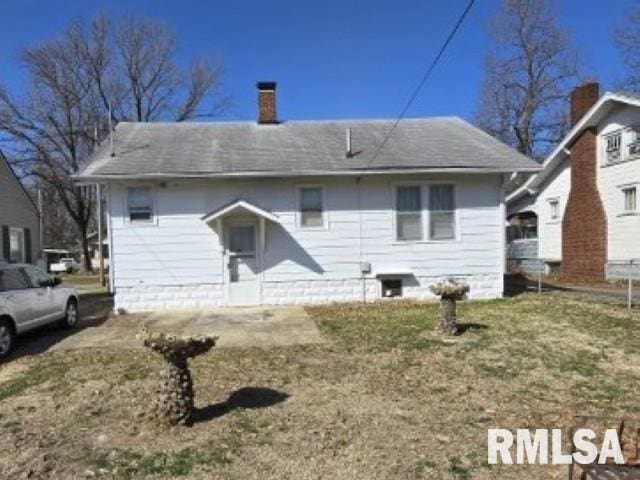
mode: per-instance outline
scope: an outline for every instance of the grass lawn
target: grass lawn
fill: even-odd
[[[413,303],[315,307],[308,310],[329,342],[317,346],[215,350],[193,362],[200,421],[190,428],[160,430],[143,418],[153,396],[158,359],[142,351],[118,352],[91,350],[26,357],[0,366],[0,478],[19,478],[30,471],[37,478],[101,478],[360,479],[473,479],[566,478],[567,467],[489,467],[486,463],[487,427],[522,428],[568,427],[577,413],[640,417],[640,354],[639,311],[555,296],[524,295],[509,300],[460,303],[459,318],[467,331],[454,342],[434,334],[438,305]]]

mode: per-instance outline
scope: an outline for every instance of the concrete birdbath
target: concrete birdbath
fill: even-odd
[[[194,395],[193,383],[188,363],[189,359],[205,353],[215,346],[218,337],[210,336],[180,337],[158,332],[152,332],[144,327],[139,336],[144,346],[161,355],[165,361],[165,367],[162,371],[152,415],[159,421],[170,426],[181,425],[191,425],[193,421],[194,401]]]
[[[445,281],[439,282],[429,287],[432,293],[440,297],[441,313],[441,319],[439,327],[444,334],[453,336],[461,334],[457,321],[456,306],[456,302],[464,299],[469,291],[469,286],[451,279]]]

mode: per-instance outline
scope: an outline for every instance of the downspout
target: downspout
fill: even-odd
[[[361,181],[362,177],[356,177],[357,195],[357,205],[358,213],[359,233],[358,239],[359,261],[359,268],[361,277],[362,291],[362,302],[366,303],[367,300],[366,295],[366,275],[362,267],[363,265],[363,219],[361,205]]]
[[[113,246],[112,209],[112,203],[111,196],[112,198],[111,184],[107,183],[107,211],[106,213],[108,218],[107,225],[109,252],[109,293],[115,296],[115,258]]]

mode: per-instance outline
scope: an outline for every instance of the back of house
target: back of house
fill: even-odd
[[[530,271],[541,269],[546,272],[557,271],[568,277],[592,279],[617,279],[640,275],[640,210],[638,200],[638,190],[640,183],[640,95],[627,92],[608,92],[600,96],[598,83],[588,83],[575,89],[572,94],[570,107],[571,129],[545,160],[541,171],[535,174],[507,199],[511,235],[509,249],[512,267]]]
[[[36,261],[39,256],[40,249],[39,240],[39,216],[37,207],[4,157],[0,152],[0,261],[12,263],[31,263]]]
[[[468,282],[473,298],[494,298],[502,295],[504,263],[504,185],[514,172],[534,172],[539,165],[458,118],[403,119],[380,149],[394,124],[393,120],[277,121],[274,82],[258,83],[258,122],[175,123],[120,123],[115,130],[113,141],[101,147],[76,181],[104,184],[108,199],[107,220],[110,257],[110,287],[115,294],[115,307],[128,311],[230,305],[326,303],[336,301],[369,301],[389,297],[427,298],[429,284],[451,277]]]

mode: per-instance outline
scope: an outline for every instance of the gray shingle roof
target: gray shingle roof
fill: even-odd
[[[259,125],[253,122],[184,123],[120,123],[115,130],[115,157],[110,155],[108,141],[101,147],[78,178],[121,176],[170,176],[254,174],[302,175],[306,174],[390,170],[468,169],[494,171],[530,171],[538,169],[538,164],[457,117],[402,120],[381,153],[374,159],[375,152],[393,125],[393,120],[289,121],[276,125]],[[353,158],[345,157],[346,128],[351,128]]]

